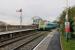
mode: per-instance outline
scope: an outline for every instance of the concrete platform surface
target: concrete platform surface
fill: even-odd
[[[0,32],[0,35],[7,34],[14,33],[15,32],[19,32],[24,31],[35,30],[33,29],[24,29],[20,30],[16,30],[12,31]]]

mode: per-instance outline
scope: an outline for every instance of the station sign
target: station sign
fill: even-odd
[[[70,32],[70,22],[65,22],[65,32]]]

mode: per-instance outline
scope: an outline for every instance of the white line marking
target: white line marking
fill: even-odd
[[[34,49],[32,50],[47,50],[47,48],[50,42],[52,37],[53,37],[54,33],[52,32],[46,36]]]

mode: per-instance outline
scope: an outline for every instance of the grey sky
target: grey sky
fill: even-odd
[[[15,11],[21,8],[23,9],[23,24],[31,24],[32,23],[32,19],[30,19],[34,16],[39,16],[44,19],[50,20],[51,21],[55,20],[58,16],[59,18],[60,13],[63,11],[66,6],[66,0],[0,0],[0,20],[3,21],[4,21],[10,24],[19,24],[19,13],[18,13]],[[74,6],[75,4],[75,0],[69,0],[70,5],[69,3],[70,6]]]

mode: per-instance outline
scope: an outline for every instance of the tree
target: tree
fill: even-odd
[[[70,24],[71,30],[71,32],[75,32],[75,7],[69,7],[68,10],[68,15]],[[59,20],[59,24],[62,25],[62,32],[64,32],[65,28],[64,30],[65,22],[66,10],[68,9],[65,9],[60,16]]]

